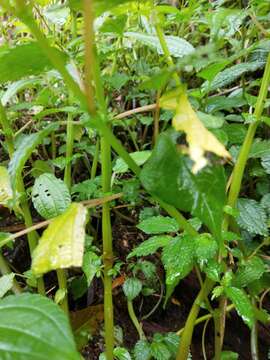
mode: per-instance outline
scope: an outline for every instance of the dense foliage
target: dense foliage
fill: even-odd
[[[270,347],[269,334],[262,338],[270,322],[269,228],[270,212],[270,120],[268,92],[270,81],[270,0],[167,0],[93,0],[39,1],[1,0],[0,5],[0,249],[0,359],[95,359],[176,360],[197,359],[266,359]],[[250,333],[250,339],[239,332],[239,339],[249,347],[244,354],[225,342],[231,330],[227,320],[232,316]],[[187,303],[188,313],[183,310],[184,293],[192,291]],[[200,349],[194,345],[195,335],[201,339]]]

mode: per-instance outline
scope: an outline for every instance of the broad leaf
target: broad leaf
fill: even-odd
[[[184,131],[186,135],[186,139],[189,145],[189,154],[192,160],[194,161],[193,172],[196,173],[204,167],[207,163],[206,157],[204,156],[205,152],[212,152],[221,157],[230,158],[232,157],[225,148],[223,144],[221,144],[211,132],[207,130],[196,114],[191,105],[185,92],[180,89],[164,95],[160,100],[160,105],[162,108],[175,111],[175,115],[172,124],[177,131]]]
[[[202,234],[195,239],[195,253],[197,258],[200,263],[202,263],[214,258],[218,250],[218,246],[216,241],[214,239],[210,234],[204,233],[206,234]]]
[[[193,46],[190,43],[183,39],[179,37],[175,36],[165,36],[165,38],[170,54],[175,57],[182,57],[190,54],[194,52],[195,50]],[[146,45],[150,46],[155,48],[159,54],[163,54],[163,51],[158,38],[156,35],[150,35],[142,33],[134,32],[128,32],[124,33],[124,37],[125,36],[139,41]]]
[[[33,204],[35,208],[40,215],[46,219],[49,219],[57,216],[63,213],[67,209],[71,202],[71,197],[68,188],[62,180],[56,178],[53,174],[45,173],[37,178],[34,184],[32,192],[32,198]]]
[[[150,347],[151,349],[151,354],[155,360],[168,360],[171,358],[171,354],[166,345],[162,342],[153,342]]]
[[[183,278],[189,274],[193,267],[194,261],[194,250],[195,250],[193,238],[188,235],[182,235],[184,236],[174,238],[168,245],[164,247],[162,255],[162,261],[164,265],[166,272],[166,284],[173,284]]]
[[[4,106],[20,91],[21,91],[26,88],[30,88],[33,87],[38,84],[41,83],[41,79],[36,77],[35,78],[18,80],[18,81],[11,83],[8,87],[1,99],[3,106]]]
[[[267,217],[265,212],[261,205],[252,199],[248,199],[240,198],[237,203],[237,206],[240,212],[238,219],[237,217],[237,222],[240,227],[254,234],[266,235],[268,234],[267,221]]]
[[[13,284],[13,280],[15,276],[14,272],[9,274],[7,274],[0,277],[0,298],[1,298],[12,288]]]
[[[161,216],[155,216],[145,219],[137,225],[138,228],[147,234],[158,234],[166,232],[176,232],[179,230],[179,226],[176,220],[173,218]]]
[[[113,7],[118,6],[127,2],[129,2],[132,0],[96,0],[92,3],[94,3],[95,15],[98,16],[105,12],[109,11],[109,10],[115,8]],[[69,0],[68,2],[71,9],[76,10],[74,11],[79,11],[83,10],[83,0]]]
[[[147,161],[151,154],[151,151],[147,150],[143,151],[139,151],[132,153],[129,154],[138,166],[140,166],[142,165]],[[128,166],[122,158],[118,158],[113,168],[113,171],[116,173],[124,173],[128,171]]]
[[[90,286],[91,283],[93,279],[96,274],[100,269],[101,265],[101,260],[99,256],[93,252],[91,251],[89,251],[84,254],[83,261],[82,269],[86,277],[88,286]]]
[[[13,198],[13,194],[10,182],[10,179],[7,168],[3,166],[0,166],[0,205],[7,206],[10,199],[11,200]]]
[[[0,359],[25,360],[46,360],[44,359],[57,360],[61,359],[70,360],[81,360],[81,355],[77,352],[68,320],[64,313],[54,302],[43,296],[31,294],[25,294],[17,296],[9,296],[0,301]]]
[[[191,172],[188,159],[178,153],[175,143],[168,134],[164,133],[159,136],[157,144],[150,158],[142,170],[140,177],[143,186],[152,194],[169,204],[181,210],[190,212],[197,217],[206,225],[207,225],[216,238],[221,237],[221,227],[223,216],[223,208],[226,202],[225,188],[226,184],[224,169],[220,166],[207,167],[195,175]]]
[[[128,301],[132,301],[134,299],[138,296],[142,289],[142,283],[139,279],[135,278],[129,278],[124,282],[123,287],[123,289],[124,293],[128,300]]]
[[[242,265],[241,265],[237,271],[233,280],[233,286],[239,287],[240,288],[246,286],[250,283],[261,278],[263,274],[266,270],[264,263],[259,257],[255,256],[252,257],[252,258],[248,260]]]
[[[9,164],[9,172],[13,189],[17,188],[18,179],[19,179],[23,168],[26,162],[32,153],[35,148],[41,143],[42,143],[43,139],[58,128],[58,124],[51,124],[42,130],[36,133],[25,136],[14,153],[12,158]]]
[[[233,287],[227,287],[229,288],[225,288],[225,291],[226,295],[232,302],[235,306],[238,313],[242,318],[243,320],[249,327],[251,329],[253,325],[255,320],[255,316],[254,312],[253,307],[247,295],[243,290]]]
[[[73,203],[63,214],[54,219],[43,233],[38,245],[33,252],[32,269],[34,274],[39,275],[55,269],[73,267],[81,267],[83,260],[84,243],[85,237],[85,229],[87,210],[82,204]]]
[[[30,43],[19,45],[13,48],[9,48],[5,46],[0,48],[0,83],[4,83],[10,81],[15,81],[27,76],[40,74],[41,72],[46,71],[52,68],[52,65],[39,46],[37,42],[30,42]],[[65,55],[55,48],[51,48],[51,50],[55,51],[59,57],[59,55],[63,56]]]
[[[164,247],[165,246],[173,239],[171,236],[165,235],[162,235],[158,236],[154,236],[145,241],[134,249],[133,250],[128,256],[127,258],[129,258],[135,256],[139,257],[140,256],[146,256],[152,254],[154,254],[160,247]]]
[[[132,360],[132,359],[127,349],[122,347],[116,347],[113,352],[114,356],[117,360]]]
[[[151,352],[150,345],[147,340],[139,340],[136,344],[134,348],[134,354],[135,360],[150,360],[151,356]]]

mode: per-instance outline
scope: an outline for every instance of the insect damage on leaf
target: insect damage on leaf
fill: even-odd
[[[206,129],[202,122],[199,119],[196,113],[193,109],[188,99],[187,94],[180,89],[177,90],[164,95],[160,100],[160,107],[169,110],[175,111],[175,115],[172,122],[173,127],[178,131],[184,131],[186,134],[186,139],[189,145],[188,154],[189,152],[190,158],[195,162],[192,169],[193,173],[196,173],[203,168],[207,164],[207,160],[205,156],[206,151],[212,152],[221,157],[227,158],[231,158],[231,156],[224,146],[220,143],[212,133]]]
[[[61,268],[76,267],[81,267],[83,262],[83,255],[85,235],[85,229],[87,210],[83,205],[74,202],[64,213],[54,219],[49,226],[44,232],[36,248],[33,253],[32,268],[33,273],[37,275],[43,274],[49,271]]]

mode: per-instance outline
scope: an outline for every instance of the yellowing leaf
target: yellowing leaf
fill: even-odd
[[[12,199],[13,196],[11,186],[8,172],[6,168],[2,166],[0,166],[0,205],[6,206],[8,205],[8,201]]]
[[[194,163],[192,171],[195,173],[202,169],[207,164],[207,160],[204,155],[206,151],[212,152],[219,156],[229,158],[231,157],[229,153],[223,145],[216,138],[211,132],[207,130],[203,124],[199,119],[196,113],[192,108],[187,96],[185,92],[177,90],[161,98],[160,106],[166,109],[175,110],[175,115],[172,124],[177,131],[184,131],[186,134],[186,139],[189,145],[189,154]]]
[[[85,229],[87,210],[82,204],[72,203],[65,212],[53,220],[43,234],[36,248],[33,253],[32,268],[33,273],[37,275],[43,274],[49,271],[61,268],[66,268],[74,266],[77,267],[82,267],[85,235]]]

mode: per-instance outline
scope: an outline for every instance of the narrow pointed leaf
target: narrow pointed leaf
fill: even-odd
[[[225,292],[227,296],[232,302],[235,306],[238,313],[242,318],[243,320],[249,327],[251,329],[253,325],[255,320],[255,316],[254,312],[253,307],[246,293],[242,290],[235,287],[230,287],[225,289]]]
[[[140,256],[146,256],[155,253],[160,247],[164,247],[165,246],[173,239],[171,236],[165,235],[161,235],[157,236],[154,236],[145,241],[138,246],[129,254],[127,258],[129,258],[135,256],[139,257]]]
[[[58,128],[58,124],[51,124],[42,130],[36,133],[25,136],[13,155],[13,156],[9,164],[9,172],[11,180],[12,188],[15,189],[17,188],[17,184],[24,166],[26,162],[34,150],[38,145],[42,143],[43,139]]]
[[[83,262],[83,257],[85,234],[85,229],[87,210],[82,204],[73,203],[64,213],[53,220],[43,234],[36,249],[34,250],[32,264],[32,270],[35,275],[43,274],[49,271],[61,268],[77,267],[81,267]]]

